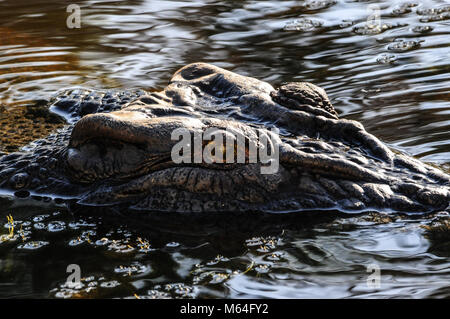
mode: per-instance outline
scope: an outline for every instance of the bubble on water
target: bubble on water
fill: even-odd
[[[155,249],[151,247],[150,243],[148,240],[138,237],[136,241],[137,241],[137,247],[139,248],[139,252],[143,252],[146,253],[152,251],[156,250]]]
[[[283,30],[286,31],[299,31],[304,32],[311,31],[320,27],[321,27],[324,23],[318,20],[314,20],[305,18],[300,18],[302,19],[297,19],[289,22],[284,26]]]
[[[170,293],[176,297],[181,298],[194,298],[195,296],[193,287],[190,286],[183,283],[173,283],[171,284],[165,284],[164,286],[158,285],[157,285],[153,288],[156,290],[162,290]]]
[[[80,221],[82,220],[75,222],[68,223],[68,227],[74,230],[76,230],[85,227],[91,227],[91,228],[96,226],[97,225],[93,223],[89,223],[85,221]]]
[[[123,254],[129,253],[134,251],[135,249],[135,248],[125,242],[124,242],[120,240],[112,240],[108,246],[108,250]]]
[[[137,274],[141,274],[146,272],[150,269],[147,265],[143,265],[139,263],[134,263],[129,266],[125,266],[121,265],[115,268],[113,272],[121,274],[124,276],[131,276]]]
[[[357,34],[362,35],[374,35],[379,34],[391,29],[399,27],[404,26],[399,24],[395,25],[389,23],[379,24],[370,24],[364,23],[363,25],[359,26],[355,26],[352,31]]]
[[[212,260],[206,263],[206,265],[210,266],[215,265],[221,262],[228,262],[229,260],[230,259],[221,255],[217,255],[214,260]]]
[[[421,8],[417,9],[416,13],[422,17],[418,20],[421,22],[425,22],[424,23],[428,22],[441,21],[445,20],[450,19],[450,7],[449,5],[438,8]]]
[[[265,274],[269,272],[271,268],[271,266],[267,264],[260,264],[262,265],[258,265],[254,267],[254,270],[259,274]]]
[[[431,32],[434,28],[431,26],[425,26],[419,25],[421,26],[417,26],[412,29],[413,32],[420,33],[427,33]]]
[[[167,292],[155,290],[149,290],[147,293],[147,295],[139,296],[142,299],[169,299],[172,297]],[[135,298],[135,296],[132,297]]]
[[[417,9],[416,13],[419,15],[433,15],[445,13],[450,12],[450,6],[447,6],[449,5],[438,8],[421,8]]]
[[[105,238],[102,238],[98,240],[95,241],[95,245],[98,246],[102,246],[106,245],[110,242],[109,239],[104,237]]]
[[[397,60],[397,56],[393,54],[383,53],[384,54],[380,54],[377,58],[377,62],[383,64],[389,64],[393,63]]]
[[[427,16],[420,18],[419,21],[425,23],[432,22],[441,21],[445,20],[450,19],[450,13],[446,12],[447,13],[442,14]]]
[[[259,246],[263,244],[263,242],[262,238],[256,237],[246,240],[246,244],[248,247]]]
[[[270,236],[265,238],[263,237],[256,237],[246,240],[246,246],[249,247],[256,247],[256,250],[259,252],[265,253],[276,248],[277,247],[279,243],[279,239],[275,237]]]
[[[391,43],[391,44],[388,45],[388,50],[396,52],[403,52],[412,50],[420,47],[420,41],[416,40],[410,40],[408,41],[402,40]]]
[[[342,21],[339,25],[339,27],[343,29],[353,26],[355,23],[354,21],[348,20],[342,20]]]
[[[81,279],[82,281],[90,283],[94,281],[95,280],[95,276],[87,276],[89,277],[85,277]]]
[[[210,281],[208,282],[211,284],[218,284],[222,283],[228,279],[229,277],[229,275],[225,273],[215,273],[210,277],[212,277]]]
[[[43,247],[48,245],[50,243],[46,241],[31,241],[23,244],[18,245],[17,247],[18,249],[31,250],[36,250]]]
[[[47,214],[41,214],[43,215],[38,215],[33,218],[33,221],[36,222],[41,222],[48,218],[51,215]]]
[[[328,8],[336,4],[338,2],[334,0],[309,0],[311,1],[307,1],[304,5],[305,9],[309,10],[313,11],[311,10],[317,11],[315,10],[320,10]]]
[[[166,244],[166,247],[174,248],[180,246],[180,243],[176,242],[170,242]]]
[[[51,232],[58,232],[62,231],[66,229],[66,223],[62,221],[51,221],[47,226],[48,231]]]
[[[77,246],[86,242],[85,240],[79,237],[78,238],[70,240],[68,244],[70,246]]]
[[[269,247],[265,245],[263,245],[259,246],[256,250],[258,252],[262,253],[266,253],[270,251],[270,248]]]
[[[400,5],[393,9],[392,14],[396,16],[403,15],[412,12],[412,8],[418,6],[418,4],[414,3],[404,3]]]
[[[47,228],[45,227],[47,226],[43,223],[39,222],[37,224],[36,222],[33,226],[35,229],[40,230]]]
[[[117,287],[121,285],[120,282],[119,282],[115,280],[111,280],[113,281],[109,281],[100,283],[100,287],[105,288],[113,288]]]
[[[104,293],[104,290],[99,292],[98,288],[107,288],[109,289],[117,287],[121,285],[120,281],[115,280],[111,280],[107,281],[103,276],[98,277],[91,275],[80,279],[80,282],[76,283],[68,282],[67,281],[60,284],[54,289],[50,290],[50,294],[57,298],[83,298],[102,297],[100,294]]]
[[[93,287],[91,288],[96,287],[98,286],[98,283],[94,281],[92,282],[90,282],[86,285],[89,287]]]
[[[283,253],[278,252],[274,252],[274,253],[268,255],[264,257],[265,260],[272,261],[281,261],[283,260],[282,256],[283,258]]]
[[[68,299],[73,297],[77,292],[76,290],[63,290],[61,291],[57,291],[54,296],[57,298],[62,299]]]
[[[224,282],[229,279],[232,274],[232,271],[227,269],[219,270],[208,270],[201,268],[199,268],[195,273],[196,275],[194,276],[193,283],[196,284],[208,283],[209,284],[219,284]]]
[[[1,235],[0,236],[0,243],[7,242],[12,242],[16,241],[20,238],[19,235],[15,234],[12,235],[8,234],[3,234]]]

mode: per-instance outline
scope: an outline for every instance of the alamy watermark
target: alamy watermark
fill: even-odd
[[[171,153],[171,158],[173,162],[178,164],[183,163],[189,164],[196,163],[214,164],[251,163],[258,163],[262,164],[260,170],[262,174],[273,174],[278,172],[279,166],[279,130],[275,128],[271,130],[253,129],[249,137],[229,129],[223,129],[211,127],[203,131],[198,131],[192,132],[184,128],[179,128],[174,130],[171,135],[172,141],[178,141],[173,147]]]
[[[381,10],[379,5],[375,4],[369,4],[367,8],[369,15],[366,22],[367,26],[371,29],[381,29],[382,26],[381,21],[381,13],[380,15]]]
[[[380,266],[377,264],[369,264],[366,269],[367,273],[371,273],[368,277],[366,283],[367,283],[367,287],[373,289],[377,289],[381,287],[381,273]]]
[[[72,29],[78,28],[77,29],[81,28],[81,10],[79,5],[75,4],[71,4],[67,6],[66,11],[66,12],[71,14],[67,16],[66,23],[67,28]]]
[[[81,284],[81,269],[79,265],[75,264],[71,264],[67,266],[66,271],[66,272],[71,274],[66,278],[66,284],[68,288],[72,288],[73,289],[79,287]]]

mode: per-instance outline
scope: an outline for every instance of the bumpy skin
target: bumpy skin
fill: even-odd
[[[450,176],[440,170],[407,156],[394,153],[375,137],[367,132],[359,122],[339,119],[324,90],[308,83],[289,83],[276,90],[269,84],[253,78],[242,76],[208,64],[197,63],[186,66],[175,73],[167,87],[161,92],[147,93],[142,91],[106,92],[82,90],[63,92],[51,101],[51,110],[71,113],[72,124],[45,139],[37,141],[25,150],[0,158],[0,188],[15,191],[18,196],[43,193],[66,198],[74,198],[83,205],[121,205],[141,210],[192,212],[242,211],[284,212],[320,209],[336,209],[343,211],[381,210],[423,212],[448,209],[450,197]],[[280,129],[279,170],[273,174],[261,174],[261,164],[254,163],[230,164],[209,163],[177,164],[171,160],[171,149],[178,141],[171,139],[172,130],[182,127],[192,133],[202,132],[211,127],[227,129],[251,139],[255,127],[264,132],[271,128]]]

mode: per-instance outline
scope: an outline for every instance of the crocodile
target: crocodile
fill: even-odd
[[[114,206],[143,211],[192,213],[238,211],[275,212],[293,212],[323,210],[336,210],[342,212],[362,212],[367,211],[422,212],[449,210],[450,192],[450,176],[442,170],[391,148],[366,131],[360,122],[340,118],[324,90],[314,84],[303,82],[286,83],[276,89],[268,83],[252,77],[241,75],[207,63],[192,63],[177,70],[163,91],[150,92],[130,89],[126,91],[78,89],[63,90],[49,100],[48,107],[53,112],[67,115],[67,125],[45,138],[37,140],[19,151],[0,157],[0,189],[19,197],[50,196],[88,206]],[[210,129],[232,136],[233,146],[214,150],[215,160],[174,160],[173,151],[179,142],[172,133],[180,129],[194,136],[190,141],[195,148],[195,138]],[[249,148],[256,144],[275,156],[268,161],[251,158]],[[269,144],[262,146],[255,141],[256,135],[270,137]],[[277,160],[277,169],[267,174],[262,170]],[[201,140],[200,152],[209,146],[211,140]],[[235,160],[241,154],[241,161],[219,161],[227,156]],[[238,136],[243,137],[244,143],[237,147]]]

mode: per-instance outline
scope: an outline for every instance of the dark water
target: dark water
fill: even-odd
[[[2,0],[0,6],[0,152],[12,151],[62,125],[28,111],[37,100],[47,99],[59,89],[75,86],[106,88],[139,87],[150,91],[163,88],[174,71],[190,62],[204,61],[270,82],[275,86],[286,81],[310,81],[325,88],[341,117],[360,121],[371,132],[394,148],[448,169],[450,161],[450,2],[442,1],[242,1],[76,1],[81,7],[81,29],[68,29],[66,25],[68,1]],[[189,216],[130,216],[123,212],[102,212],[115,218],[100,217],[98,210],[91,212],[67,209],[50,202],[12,199],[6,196],[0,199],[1,238],[0,243],[0,297],[256,297],[295,298],[382,297],[393,298],[450,297],[450,233],[434,226],[439,222],[449,226],[448,211],[428,216],[342,216],[326,212],[283,217],[213,216],[208,218]],[[68,287],[66,269],[69,264],[79,264],[82,278],[80,287]],[[379,288],[368,285],[370,264],[380,268],[381,279]],[[375,20],[378,8],[381,20]]]

